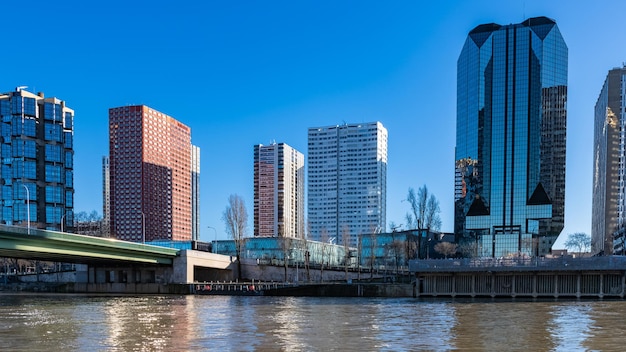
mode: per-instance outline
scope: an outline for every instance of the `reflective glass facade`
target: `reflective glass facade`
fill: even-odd
[[[2,138],[0,142],[0,151],[2,155],[0,174],[2,181],[2,196],[1,203],[2,209],[0,223],[27,227],[30,220],[30,227],[52,230],[70,230],[73,226],[73,200],[74,196],[73,181],[73,125],[74,111],[66,106],[64,101],[54,98],[45,98],[43,93],[33,94],[18,87],[14,92],[0,94],[0,113]]]
[[[477,241],[482,256],[538,255],[537,237],[560,234],[564,223],[566,114],[567,86],[567,47],[555,22],[545,17],[537,17],[514,25],[483,24],[471,30],[457,62],[457,124],[455,188],[455,234],[463,240]]]
[[[626,176],[625,156],[626,144],[625,130],[626,122],[626,67],[624,68],[616,68],[609,71],[595,106],[594,131],[594,153],[592,207],[592,241],[591,245],[592,253],[612,254],[615,246],[615,254],[624,254],[624,246],[626,195],[624,184]],[[618,240],[614,242],[614,236]]]

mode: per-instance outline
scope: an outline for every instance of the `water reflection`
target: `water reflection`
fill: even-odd
[[[462,350],[532,350],[555,351],[590,350],[620,350],[626,341],[621,330],[622,318],[626,312],[624,301],[584,302],[491,302],[418,301],[413,299],[315,298],[273,297],[182,296],[105,297],[101,296],[22,296],[0,295],[0,350],[17,351],[48,350],[131,351],[351,351],[389,351],[416,350],[439,351]]]

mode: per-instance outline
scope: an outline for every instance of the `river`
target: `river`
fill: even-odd
[[[13,295],[1,294],[0,299],[0,351],[449,351],[453,350],[476,351],[620,351],[626,343],[623,324],[626,308],[626,301],[480,301],[350,298],[199,296],[112,296],[78,295]]]

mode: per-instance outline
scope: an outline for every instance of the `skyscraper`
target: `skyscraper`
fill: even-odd
[[[200,184],[199,180],[200,174],[200,147],[193,145],[191,147],[191,190],[192,212],[192,240],[199,240],[200,228]]]
[[[110,205],[110,217],[111,235],[119,239],[134,241],[168,240],[183,241],[191,240],[192,231],[191,144],[190,128],[170,116],[146,106],[128,106],[109,109],[110,147],[109,151]]]
[[[357,247],[359,235],[383,230],[386,225],[386,184],[387,162],[387,131],[380,122],[352,124],[314,128],[308,129],[308,219],[311,239],[319,241],[329,241],[340,244],[347,240],[350,246]]]
[[[538,237],[559,235],[564,224],[566,113],[567,87],[567,47],[555,22],[545,17],[536,17],[513,25],[483,24],[470,31],[458,60],[457,83],[457,124],[455,190],[455,232],[462,240],[476,245],[475,255],[496,257],[521,254],[538,255]]]
[[[33,94],[18,86],[15,91],[0,94],[0,115],[2,123],[2,139],[1,143],[2,163],[0,174],[2,181],[2,224],[26,227],[69,231],[73,226],[73,201],[74,197],[73,178],[73,127],[74,111],[66,106],[65,102],[55,98],[45,98],[43,93]]]
[[[593,253],[613,254],[614,244],[618,254],[624,254],[625,210],[626,210],[624,184],[626,177],[626,134],[626,66],[622,68],[616,68],[609,71],[595,106],[594,133],[594,154],[593,175],[591,247]],[[612,240],[616,235],[616,242]]]
[[[291,237],[302,238],[304,234],[304,157],[302,153],[284,143],[265,145],[254,145],[254,236],[271,237]]]

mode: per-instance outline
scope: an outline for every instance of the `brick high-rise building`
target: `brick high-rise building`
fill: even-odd
[[[270,145],[254,145],[254,236],[269,237],[289,237],[304,238],[304,157],[302,153],[284,143],[274,143]]]
[[[110,217],[111,235],[119,239],[139,242],[157,240],[187,241],[192,239],[191,136],[190,128],[170,116],[146,106],[141,105],[113,108],[109,110],[110,147],[109,152],[110,204]]]

